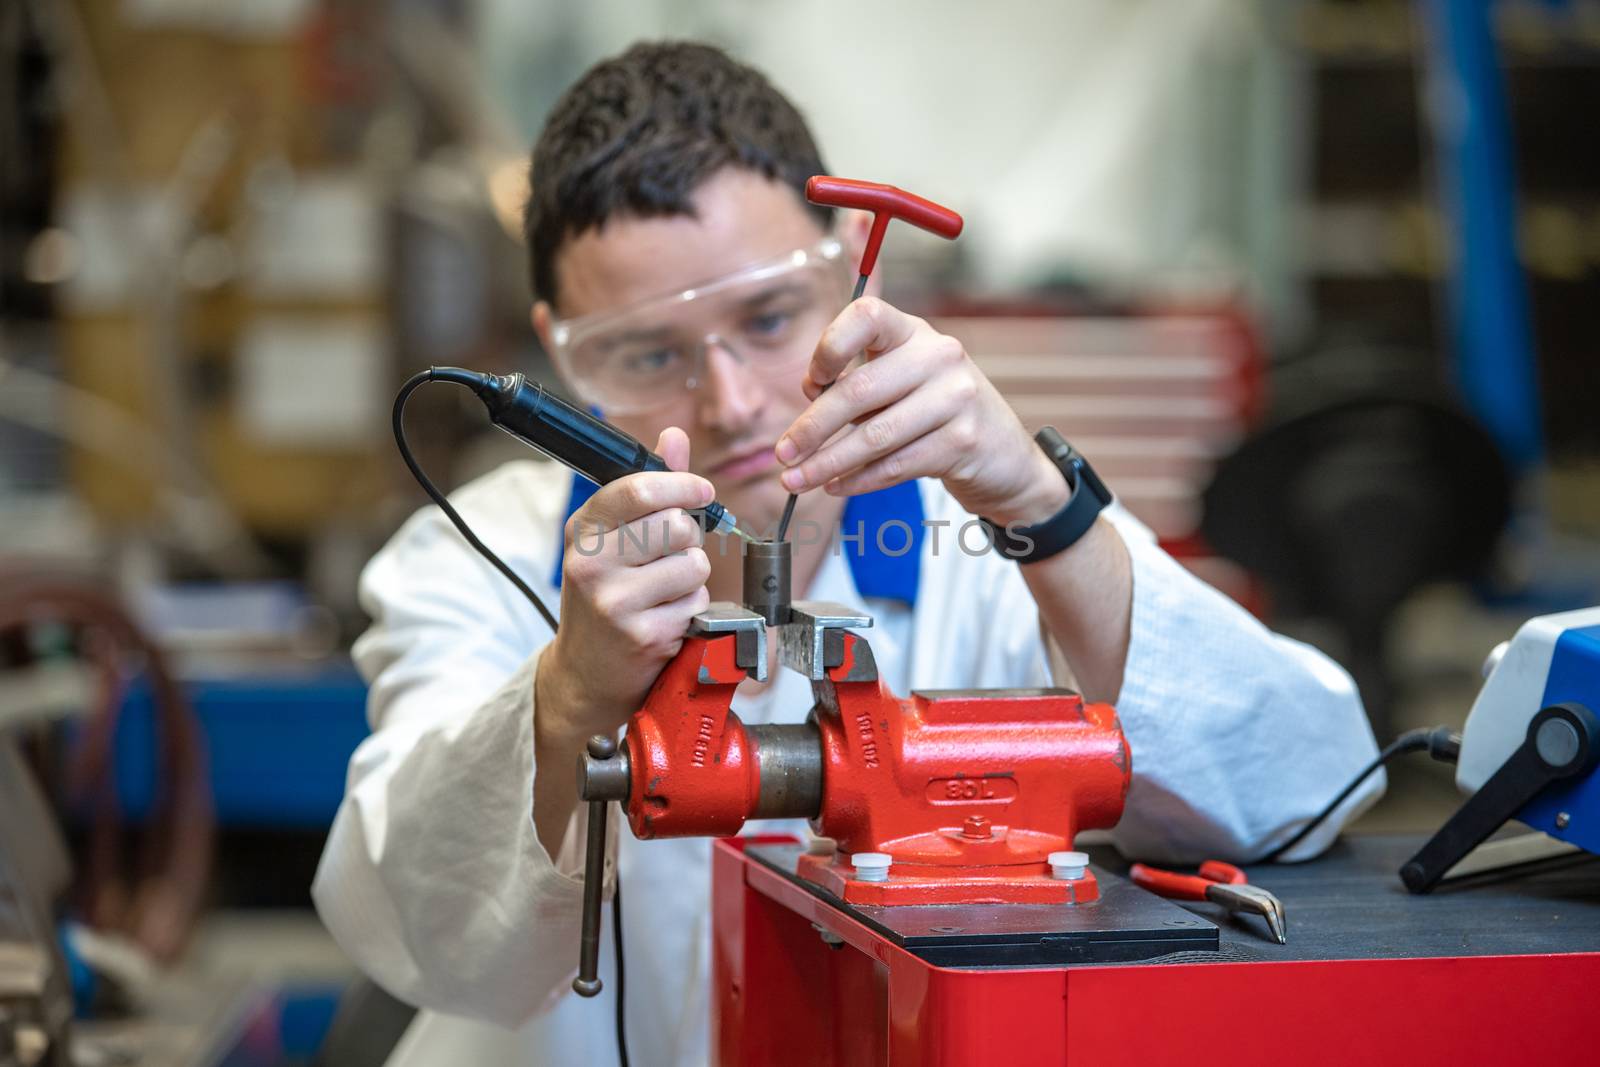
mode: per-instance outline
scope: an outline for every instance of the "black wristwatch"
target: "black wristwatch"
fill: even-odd
[[[1083,456],[1052,427],[1044,427],[1035,436],[1035,440],[1065,477],[1071,492],[1068,502],[1050,519],[1032,526],[1011,526],[1010,530],[980,516],[992,536],[996,549],[1007,558],[1026,564],[1047,559],[1071,547],[1091,528],[1097,516],[1113,500],[1112,495]]]

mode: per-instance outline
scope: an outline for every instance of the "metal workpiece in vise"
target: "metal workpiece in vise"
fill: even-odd
[[[791,595],[791,564],[792,542],[785,540],[748,543],[744,545],[743,568],[743,599],[745,608],[756,613],[767,626],[785,626],[790,621]]]
[[[716,603],[695,618],[679,652],[658,677],[641,708],[631,717],[621,745],[596,737],[578,767],[580,797],[590,804],[582,964],[575,988],[588,996],[599,990],[596,976],[607,801],[618,801],[636,838],[735,835],[751,819],[807,818],[818,837],[836,842],[833,852],[802,855],[796,874],[850,904],[1086,903],[1099,897],[1093,870],[1059,860],[1081,830],[1112,827],[1121,816],[1131,773],[1129,749],[1113,708],[1062,689],[944,690],[897,696],[880,680],[870,645],[858,631],[872,626],[872,617],[836,603],[789,600],[787,548],[764,542],[746,548],[746,606]],[[811,680],[814,705],[803,724],[746,725],[730,707],[741,681],[768,678],[768,628],[777,627],[779,663]]]

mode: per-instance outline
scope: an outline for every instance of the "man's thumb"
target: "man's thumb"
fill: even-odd
[[[688,470],[690,455],[690,444],[686,433],[678,427],[668,427],[661,432],[655,448],[656,453],[662,457],[669,469],[676,471]]]

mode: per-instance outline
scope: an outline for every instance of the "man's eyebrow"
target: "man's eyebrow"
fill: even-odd
[[[671,328],[664,326],[641,328],[604,336],[598,340],[597,347],[603,352],[608,352],[624,346],[657,341],[668,338],[671,333]]]
[[[741,307],[748,309],[760,306],[782,297],[803,292],[805,287],[793,281],[778,281],[744,298],[739,302]]]

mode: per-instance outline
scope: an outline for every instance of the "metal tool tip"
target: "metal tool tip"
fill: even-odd
[[[756,543],[757,539],[739,526],[737,519],[732,513],[724,509],[721,520],[716,528],[715,532],[722,534],[732,534],[749,543]]]

